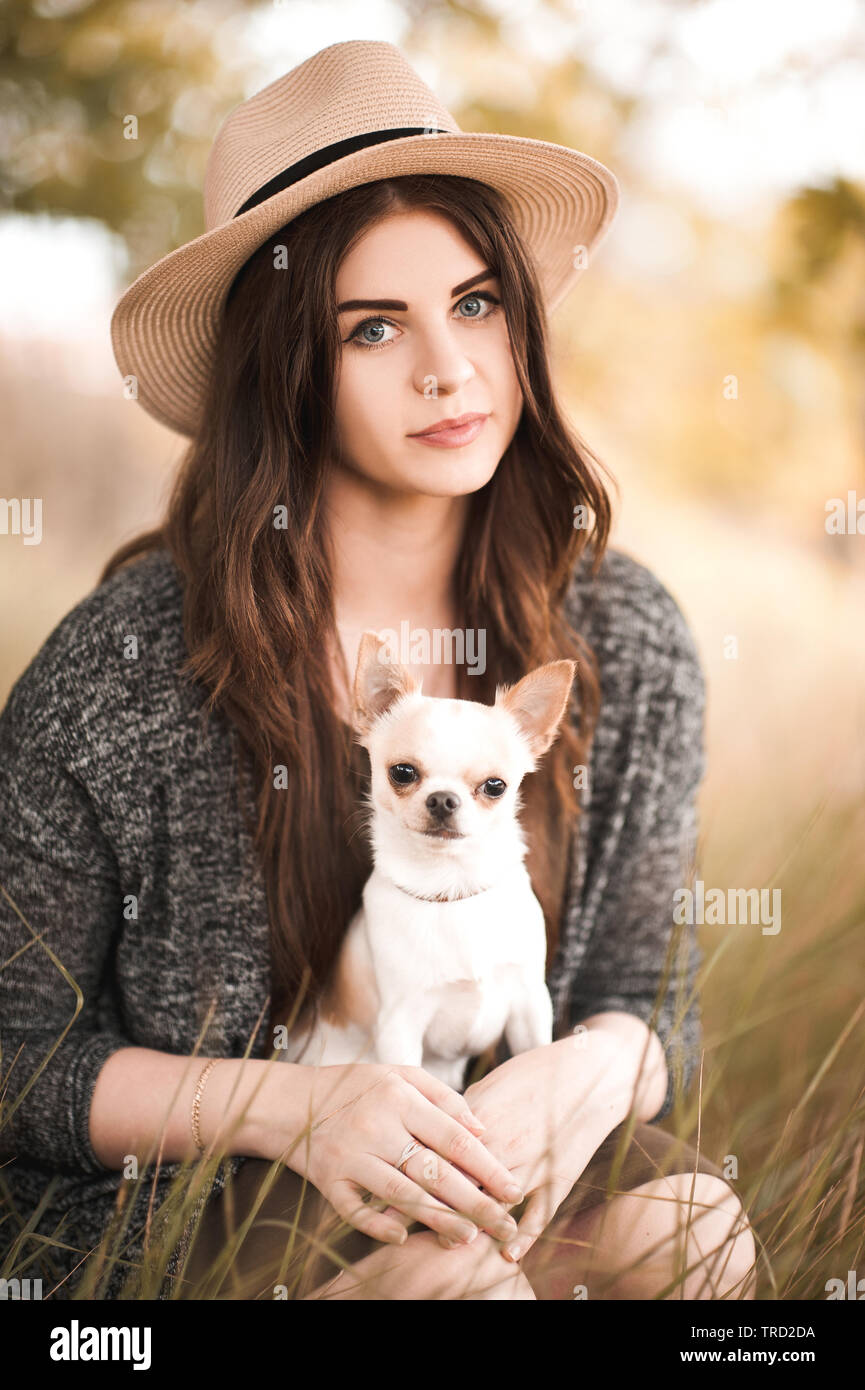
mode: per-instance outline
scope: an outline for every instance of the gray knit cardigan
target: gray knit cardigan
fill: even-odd
[[[113,1051],[133,1045],[186,1055],[193,1051],[212,999],[217,1009],[200,1051],[205,1055],[242,1056],[270,991],[266,896],[237,803],[233,746],[227,724],[216,716],[203,732],[195,689],[176,675],[185,655],[180,577],[164,549],[127,566],[77,604],[55,628],[14,687],[0,718],[0,967],[0,1041],[5,1092],[0,1128],[0,1257],[28,1222],[72,1248],[53,1252],[51,1270],[61,1278],[78,1265],[56,1296],[69,1297],[110,1218],[123,1176],[98,1161],[89,1138],[89,1109],[98,1072]],[[572,576],[565,609],[599,659],[603,706],[593,745],[557,954],[547,970],[559,1037],[592,1012],[615,1009],[651,1019],[673,925],[673,890],[690,882],[696,851],[696,797],[704,769],[704,678],[692,635],[674,599],[646,567],[610,548],[594,581],[584,556]],[[699,1055],[701,1024],[692,984],[701,958],[691,927],[681,950],[687,994],[673,972],[655,1027],[665,1047],[671,1077],[659,1119],[671,1111],[676,1087],[688,1087]],[[134,1195],[124,1255],[133,1264],[139,1255],[153,1169]],[[50,1061],[8,1119],[9,1109],[74,1017]],[[157,1205],[182,1165],[168,1162],[157,1173]],[[117,1298],[126,1271],[119,1267],[103,1291]],[[232,1157],[216,1175],[215,1192],[241,1163]],[[264,1019],[251,1055],[269,1056]],[[53,1179],[48,1204],[37,1214],[40,1198]],[[69,976],[84,996],[76,1018],[76,995]],[[27,1236],[17,1259],[36,1248]],[[22,925],[10,898],[40,940]]]

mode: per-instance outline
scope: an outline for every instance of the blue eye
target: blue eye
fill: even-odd
[[[398,328],[399,325],[390,320],[380,317],[365,319],[358,324],[345,341],[366,351],[380,350],[396,340],[380,338],[376,341],[368,341],[359,336],[369,330],[382,330],[387,327]],[[458,301],[456,308],[460,308],[464,305],[474,303],[478,304],[487,303],[489,311],[483,314],[475,313],[457,315],[465,321],[483,322],[492,317],[500,308],[500,299],[486,291],[468,294]]]
[[[383,320],[368,320],[361,324],[354,331],[348,341],[358,343],[360,346],[369,348],[381,345],[386,341],[393,341],[380,338],[374,342],[368,342],[356,336],[357,335],[367,330],[377,330],[381,331],[390,325]]]
[[[460,301],[460,305],[470,304],[472,303],[481,304],[485,297],[478,294],[473,294]],[[469,317],[478,317],[478,314],[473,314]]]

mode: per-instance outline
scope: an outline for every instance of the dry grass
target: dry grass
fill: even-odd
[[[783,925],[777,936],[762,935],[758,926],[700,927],[705,960],[700,983],[706,1045],[701,1085],[666,1123],[722,1164],[730,1154],[737,1162],[737,1182],[761,1247],[758,1297],[787,1300],[824,1299],[827,1280],[865,1269],[863,1253],[865,1112],[861,1060],[865,1052],[865,884],[862,715],[865,672],[860,632],[863,592],[862,558],[827,546],[820,516],[810,534],[792,533],[771,515],[749,517],[665,492],[628,465],[619,468],[626,502],[615,541],[650,565],[679,599],[695,631],[707,672],[709,773],[701,799],[702,838],[701,876],[708,885],[782,889]],[[0,388],[10,466],[4,484],[7,494],[44,497],[45,540],[27,551],[9,537],[0,548],[0,580],[16,594],[0,633],[0,700],[60,617],[93,585],[104,558],[123,537],[152,522],[180,445],[126,401],[95,402],[56,385],[46,400],[44,373],[18,379],[7,369]],[[141,1270],[134,1270],[138,1297],[153,1297],[163,1276],[167,1249],[180,1235],[194,1188],[187,1171],[153,1223],[165,1228]],[[122,1258],[132,1183],[121,1182],[117,1231],[89,1261],[81,1295],[98,1297],[113,1261]],[[12,1236],[9,1213],[0,1230],[0,1277],[28,1276],[42,1245],[25,1230]],[[740,639],[738,659],[723,656],[723,638],[732,633]],[[583,431],[607,458],[600,430],[588,422]],[[206,1183],[214,1162],[195,1171]],[[297,1267],[301,1243],[296,1237],[291,1256]]]

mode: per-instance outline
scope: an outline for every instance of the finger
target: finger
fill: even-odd
[[[522,1259],[552,1220],[558,1207],[569,1189],[562,1191],[558,1185],[550,1184],[535,1191],[529,1196],[514,1239],[508,1242],[501,1252],[505,1259],[515,1263]]]
[[[414,1223],[415,1218],[406,1216],[393,1206],[388,1204],[384,1209],[384,1214],[404,1224],[407,1229]],[[489,1234],[493,1234],[495,1228],[492,1221],[475,1221],[479,1229],[486,1230]],[[515,1222],[506,1229],[502,1226],[502,1234],[498,1238],[504,1240],[514,1235],[517,1228]],[[453,1242],[447,1237],[439,1233],[437,1238],[442,1245],[452,1246]],[[452,1208],[468,1216],[469,1212],[456,1207],[451,1203]],[[473,1183],[475,1187],[479,1186],[475,1180],[466,1178],[466,1181]],[[501,1207],[496,1207],[497,1212],[501,1213]]]
[[[413,1223],[413,1218],[408,1216],[392,1205],[388,1204],[387,1199],[374,1196],[370,1196],[369,1201],[369,1205],[373,1206],[387,1216],[400,1224],[407,1230]]]
[[[413,1219],[407,1216],[391,1205],[387,1205],[383,1210],[383,1213],[404,1225],[407,1229],[413,1223]]]
[[[407,1240],[407,1229],[403,1224],[363,1200],[364,1190],[360,1184],[349,1180],[337,1180],[328,1195],[328,1200],[342,1219],[363,1233],[379,1241],[399,1245]]]
[[[513,1204],[523,1201],[524,1194],[507,1169],[481,1141],[464,1127],[435,1107],[419,1102],[416,1111],[403,1118],[409,1131],[421,1142],[466,1174],[474,1177],[494,1196],[504,1203]]]
[[[422,1068],[403,1066],[396,1069],[429,1100],[448,1115],[477,1134],[481,1134],[485,1129],[483,1122],[474,1114],[465,1099],[455,1090]]]
[[[413,1154],[402,1169],[405,1175],[458,1214],[466,1217],[478,1227],[499,1240],[508,1240],[517,1234],[517,1224],[513,1217],[504,1210],[501,1203],[484,1191],[463,1173],[429,1149],[422,1149]]]
[[[420,1185],[385,1161],[368,1154],[355,1167],[356,1181],[377,1197],[381,1198],[413,1221],[418,1221],[453,1240],[468,1243],[478,1235],[478,1228],[473,1222],[459,1215]]]

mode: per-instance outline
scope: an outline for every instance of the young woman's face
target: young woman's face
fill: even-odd
[[[518,425],[523,401],[512,358],[499,281],[448,220],[424,209],[391,215],[370,229],[346,256],[336,276],[336,295],[342,344],[335,405],[339,464],[395,492],[452,497],[475,492],[491,478]],[[426,443],[414,436],[440,421],[472,414],[488,417],[465,443],[457,436],[441,436],[439,445]],[[387,306],[369,307],[371,301],[388,301]],[[363,307],[342,307],[357,300]]]

